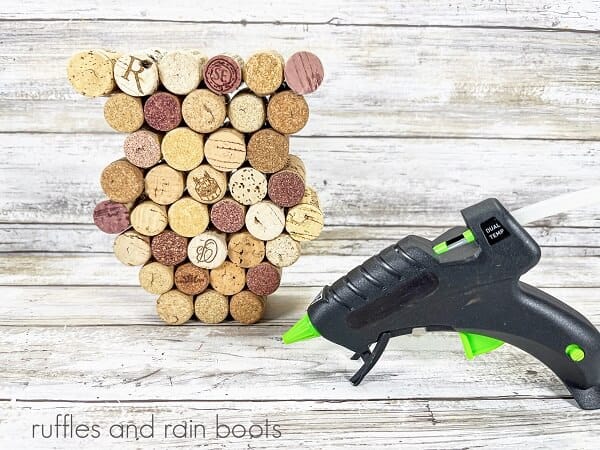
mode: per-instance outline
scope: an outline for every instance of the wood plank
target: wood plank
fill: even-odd
[[[255,2],[234,1],[227,10],[215,4],[204,3],[200,9],[193,0],[179,0],[160,5],[154,3],[124,2],[109,0],[99,3],[93,0],[78,1],[74,4],[57,4],[46,0],[40,1],[26,0],[18,4],[10,4],[0,12],[0,19],[7,20],[55,19],[84,20],[110,19],[120,21],[124,20],[194,22],[255,23],[271,22],[275,24],[294,23],[344,25],[358,24],[396,26],[402,25],[431,26],[443,25],[450,26],[492,26],[573,29],[582,30],[598,30],[600,21],[598,0],[575,1],[571,0],[522,0],[518,2],[499,0],[487,1],[447,0],[431,0],[418,2],[385,0],[374,3],[357,0],[327,0],[316,3],[307,9],[304,2],[294,0],[283,3],[271,3],[263,5]]]
[[[44,285],[65,286],[73,285],[96,286],[138,286],[138,267],[124,266],[111,254],[70,254],[54,253],[50,254],[4,253],[0,255],[0,286]],[[597,255],[585,256],[572,256],[572,249],[554,248],[547,248],[540,263],[524,276],[523,280],[539,287],[600,287],[597,275],[600,271],[600,259]],[[282,286],[321,286],[331,283],[365,260],[366,256],[307,255],[300,258],[298,262],[283,272]]]
[[[0,253],[9,252],[111,253],[114,236],[100,232],[94,225],[78,224],[24,224],[0,223]],[[422,226],[327,226],[318,240],[302,243],[302,255],[371,255],[411,234],[433,239],[445,231],[448,227]],[[525,227],[542,248],[549,247],[572,247],[572,254],[582,254],[591,255],[600,253],[600,242],[597,237],[600,232],[600,228],[589,228],[541,226]]]
[[[397,139],[303,138],[293,137],[291,150],[300,155],[306,163],[309,182],[318,188],[326,216],[326,225],[404,225],[449,226],[461,223],[459,210],[488,196],[496,196],[512,209],[566,192],[597,185],[600,168],[600,148],[595,142],[579,141],[494,140],[478,139]],[[122,135],[68,134],[5,134],[1,136],[3,143],[3,155],[0,166],[3,181],[0,187],[0,222],[90,223],[94,205],[103,198],[98,179],[102,169],[111,161],[122,156]],[[545,220],[539,224],[553,226],[600,227],[600,205],[581,211],[574,211]],[[31,158],[31,149],[46,148],[43,158]],[[598,245],[598,239],[592,239],[578,245]]]
[[[596,51],[599,36],[593,33],[517,32],[511,29],[460,29],[409,27],[334,27],[327,25],[286,25],[258,24],[250,26],[217,23],[121,22],[116,26],[110,21],[73,22],[66,21],[9,21],[0,23],[5,64],[0,74],[2,109],[0,113],[0,131],[15,132],[110,131],[102,118],[101,100],[85,100],[72,91],[65,78],[65,62],[73,52],[98,45],[123,49],[137,49],[142,41],[146,47],[178,48],[200,46],[210,55],[224,50],[223,45],[245,56],[263,47],[265,42],[287,55],[304,48],[314,51],[322,57],[327,73],[324,85],[310,100],[312,119],[302,133],[308,135],[423,136],[561,138],[599,139],[600,135],[600,117],[596,114],[600,100],[597,68],[600,57]],[[41,44],[45,52],[34,52]]]
[[[600,422],[595,411],[580,411],[568,402],[560,399],[529,399],[523,400],[489,399],[452,401],[444,400],[399,400],[383,399],[372,401],[353,401],[337,402],[317,401],[291,402],[287,401],[250,403],[193,401],[179,404],[167,402],[106,404],[51,402],[31,402],[0,403],[0,443],[8,448],[40,446],[51,441],[31,438],[33,424],[48,424],[55,420],[57,414],[72,414],[76,423],[98,424],[102,436],[97,439],[53,439],[51,444],[66,448],[113,446],[117,444],[139,447],[144,445],[163,448],[189,448],[194,445],[208,445],[214,449],[247,448],[259,449],[314,448],[329,450],[344,448],[419,448],[497,448],[510,449],[537,448],[550,446],[565,449],[596,448]],[[242,424],[247,430],[252,424],[261,425],[264,434],[267,418],[271,425],[278,425],[281,437],[236,438],[232,437],[217,439],[215,433],[217,413],[222,424]],[[150,421],[154,414],[155,437],[137,440],[133,436],[123,439],[110,438],[110,425],[131,423],[139,426]],[[196,438],[164,438],[164,426],[185,422],[204,425],[206,433]]]
[[[163,325],[155,311],[155,296],[147,293],[138,287],[117,287],[109,285],[100,288],[95,286],[71,286],[67,288],[51,286],[2,286],[3,300],[0,304],[0,326],[83,326],[120,325],[124,326],[139,325]],[[319,291],[319,287],[284,286],[268,298],[268,306],[264,320],[255,326],[290,326],[304,313],[308,305]],[[548,288],[547,292],[578,310],[594,323],[600,325],[600,288]],[[196,320],[185,326],[206,326]],[[221,326],[238,327],[235,322],[227,322]]]

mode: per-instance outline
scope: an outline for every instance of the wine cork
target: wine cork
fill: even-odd
[[[184,189],[184,177],[182,173],[172,168],[166,164],[161,164],[154,167],[146,174],[145,181],[145,191],[149,198],[155,202],[162,205],[167,205],[173,203],[182,196]]]
[[[248,87],[256,94],[260,96],[266,96],[276,92],[283,82],[284,62],[282,56],[273,51],[254,53],[247,61],[243,69],[243,77]]]
[[[210,283],[213,289],[224,295],[232,295],[241,291],[245,286],[246,282],[245,269],[244,269],[230,261],[225,261],[222,265],[210,271]]]
[[[305,204],[309,204],[314,206],[319,209],[321,209],[320,202],[318,195],[316,191],[313,187],[309,186],[305,186],[305,192],[300,202],[300,203]]]
[[[131,230],[117,236],[114,242],[113,249],[114,253],[118,260],[124,264],[132,266],[139,266],[145,264],[150,259],[151,255],[150,238],[149,238],[138,233],[135,231]]]
[[[210,289],[198,296],[195,301],[195,315],[200,321],[209,324],[215,324],[223,322],[227,317],[229,313],[229,301],[228,297],[214,290]]]
[[[194,52],[181,50],[168,52],[162,57],[158,64],[159,77],[162,84],[166,89],[174,94],[181,95],[186,95],[198,87],[202,78],[202,66],[206,59]]]
[[[228,106],[228,116],[231,124],[234,128],[243,133],[252,133],[262,128],[266,119],[266,106],[265,99],[254,94],[247,89],[238,93],[233,97]]]
[[[244,135],[235,129],[227,128],[222,128],[212,133],[207,139],[204,149],[206,159],[208,163],[216,169],[221,171],[228,172],[236,169],[242,165],[246,158],[246,147]]]
[[[305,168],[303,163],[299,157],[290,154],[287,165],[280,171],[275,173],[269,178],[268,187],[268,194],[270,199],[279,206],[284,207],[292,207],[301,202],[305,192]]]
[[[131,133],[126,137],[123,145],[125,156],[129,162],[141,168],[149,168],[157,164],[161,158],[161,140],[158,134],[148,130],[141,130]]]
[[[263,262],[256,266],[248,269],[246,279],[247,285],[249,290],[258,295],[263,296],[269,295],[275,292],[279,287],[281,279],[281,272],[279,268],[267,262]]]
[[[142,193],[144,189],[143,174],[141,170],[126,160],[118,160],[108,165],[103,171],[100,178],[101,187],[109,199],[118,203],[127,203],[135,201]]]
[[[148,125],[154,129],[160,131],[169,131],[179,126],[182,119],[181,108],[181,103],[178,97],[168,92],[156,92],[147,99],[144,104],[144,116]]]
[[[307,103],[303,96],[297,94],[290,90],[286,90],[277,93],[270,97],[267,108],[267,120],[272,128],[281,133],[287,135],[297,133],[307,124],[309,117],[309,108]]]
[[[300,256],[301,252],[301,248],[300,243],[287,234],[282,234],[271,241],[266,242],[266,256],[269,262],[276,266],[281,268],[290,266],[296,262]]]
[[[168,132],[164,137],[162,141],[162,153],[165,160],[170,166],[179,171],[190,171],[199,166],[203,160],[204,154],[204,147],[203,136],[186,127],[179,127]]]
[[[301,51],[293,54],[286,62],[284,71],[286,84],[296,93],[303,95],[311,93],[318,89],[322,82],[324,77],[324,71],[323,66],[319,58],[313,53],[305,51]]]
[[[90,50],[74,54],[70,59],[67,65],[67,73],[68,79],[72,86],[78,93],[90,97],[95,97],[107,95],[114,91],[116,86],[115,84],[113,70],[116,55],[99,50]]]
[[[93,219],[96,226],[102,231],[108,234],[119,234],[126,230],[130,227],[130,213],[128,207],[123,204],[114,202],[110,200],[106,200],[97,204],[93,213]]]
[[[225,94],[233,92],[238,89],[242,81],[242,69],[244,65],[243,59],[237,55],[221,54],[213,57],[208,60],[204,66],[203,71],[203,78],[206,85],[210,90],[218,94]]]
[[[170,206],[168,212],[168,221],[171,229],[182,236],[187,237],[193,237],[205,231],[209,224],[209,214],[207,206],[190,197],[183,197]]]
[[[175,286],[182,292],[189,295],[196,295],[205,291],[209,284],[209,271],[206,269],[198,267],[188,262],[177,267],[174,278]]]
[[[187,258],[187,248],[188,242],[187,238],[183,237],[172,231],[168,230],[159,234],[152,239],[151,246],[152,255],[156,261],[168,266],[173,266],[181,263]]]
[[[150,201],[144,201],[136,206],[131,213],[131,223],[135,231],[146,236],[155,236],[164,231],[168,224],[167,212],[165,207]]]
[[[213,225],[219,230],[226,233],[234,233],[242,229],[245,223],[245,207],[233,199],[229,198],[224,198],[216,203],[211,207],[210,218]]]
[[[207,231],[191,239],[188,248],[188,257],[193,264],[199,267],[209,269],[213,269],[221,265],[226,260],[227,254],[227,245],[224,234],[212,231]]]
[[[231,297],[229,307],[232,318],[237,321],[243,324],[252,324],[258,322],[264,315],[266,303],[263,298],[247,290],[244,290]]]
[[[283,209],[269,201],[262,201],[254,205],[250,206],[246,214],[245,224],[248,231],[255,237],[262,240],[267,241],[275,238],[282,232],[285,226],[285,217]]]
[[[145,265],[140,269],[139,276],[139,281],[142,288],[152,294],[159,295],[167,292],[173,288],[174,280],[173,267],[167,266],[157,262],[152,262]]]
[[[289,152],[289,140],[287,136],[279,133],[272,129],[262,129],[252,134],[248,142],[247,149],[247,156],[248,160],[253,167],[263,173],[273,173],[279,171],[287,164]]]
[[[170,325],[180,325],[188,321],[194,315],[194,306],[193,297],[185,294],[177,290],[173,289],[161,295],[157,300],[156,306],[158,315],[163,321]]]
[[[140,97],[153,94],[157,90],[159,83],[159,76],[156,61],[152,58],[145,54],[131,54],[121,56],[116,62],[114,68],[114,76],[117,86],[125,93],[132,96]]]
[[[150,48],[145,49],[141,52],[144,56],[145,55],[154,61],[154,62],[159,63],[162,59],[167,53],[165,49],[160,48],[152,47]]]
[[[210,133],[220,128],[225,121],[227,109],[225,96],[215,94],[207,89],[197,89],[188,94],[185,98],[182,104],[182,115],[185,122],[191,129],[200,133]]]
[[[314,205],[301,203],[289,209],[286,218],[285,228],[292,238],[298,241],[308,241],[316,239],[320,234],[324,225],[324,219],[322,211]]]
[[[116,131],[126,133],[131,133],[141,128],[144,122],[144,114],[141,99],[130,96],[124,93],[117,93],[110,96],[106,101],[104,107],[104,117],[108,125]]]
[[[244,167],[232,173],[229,180],[229,190],[232,197],[237,201],[243,205],[252,205],[264,199],[267,193],[268,185],[266,176],[262,172],[250,167]]]
[[[203,164],[190,172],[187,177],[186,183],[188,192],[193,198],[203,203],[212,204],[223,198],[227,190],[227,180],[226,175],[207,164]]]
[[[265,243],[261,240],[257,239],[248,232],[241,232],[232,235],[229,240],[228,245],[228,258],[234,263],[243,268],[249,268],[258,265],[265,258]]]

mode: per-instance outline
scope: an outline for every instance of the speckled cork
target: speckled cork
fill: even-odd
[[[131,133],[141,128],[144,123],[144,114],[141,99],[122,93],[117,93],[110,96],[106,101],[104,107],[104,117],[108,125],[116,131],[126,133]]]
[[[187,238],[183,237],[172,231],[167,230],[152,238],[151,247],[152,255],[156,261],[168,266],[173,266],[181,263],[186,259],[188,242]]]
[[[324,77],[324,71],[323,66],[319,58],[313,53],[305,51],[301,51],[293,54],[286,62],[284,71],[286,84],[295,92],[302,95],[311,93],[317,90],[320,86]]]
[[[284,61],[281,55],[274,51],[267,51],[253,54],[247,61],[243,70],[243,77],[245,82],[249,89],[259,96],[267,96],[277,91],[282,84],[284,79]]]
[[[222,128],[210,134],[206,140],[204,150],[206,160],[211,166],[220,171],[229,172],[239,168],[244,162],[246,158],[246,147],[244,135],[235,129],[227,128]]]
[[[196,297],[195,304],[195,315],[201,322],[209,324],[215,324],[223,322],[227,317],[229,313],[229,301],[228,297],[214,290],[209,289]]]
[[[230,236],[228,244],[228,258],[234,263],[241,267],[246,268],[254,267],[255,266],[262,262],[265,256],[265,243],[261,240],[257,239],[248,232],[239,232]]]
[[[211,206],[210,216],[210,220],[215,227],[219,230],[226,233],[234,233],[239,231],[244,227],[245,221],[245,206],[230,198],[225,198]]]
[[[237,265],[230,261],[225,261],[222,265],[210,271],[210,283],[213,289],[224,295],[232,295],[241,291],[245,286],[246,282],[245,269]]]
[[[200,133],[209,133],[217,130],[223,125],[225,120],[227,111],[226,96],[216,94],[207,89],[197,89],[188,94],[183,101],[182,106],[182,115],[185,122],[191,129]]]
[[[159,295],[169,291],[173,288],[174,280],[173,267],[163,265],[157,262],[152,262],[145,265],[140,269],[139,276],[139,281],[142,288],[152,294]]]
[[[301,254],[301,248],[300,243],[295,240],[289,235],[284,233],[272,240],[266,242],[265,249],[266,257],[270,263],[281,268],[293,265],[299,258]]]
[[[273,239],[283,232],[285,225],[285,216],[282,208],[269,201],[262,201],[249,207],[246,216],[245,224],[247,229],[252,235],[258,239],[266,241]]]
[[[285,90],[272,95],[269,100],[267,108],[267,120],[272,128],[281,133],[287,135],[297,133],[307,124],[309,117],[309,108],[307,103],[303,96],[297,94],[290,90]]]
[[[213,269],[223,264],[227,257],[227,245],[225,235],[219,232],[211,231],[207,231],[191,239],[187,251],[190,262],[199,267],[209,269]]]
[[[182,120],[181,103],[178,97],[173,94],[166,92],[157,92],[147,98],[144,104],[144,115],[146,123],[155,130],[166,132],[178,127]]]
[[[127,160],[136,166],[142,168],[149,168],[157,164],[161,159],[161,139],[159,134],[148,130],[139,130],[130,134],[125,138],[123,146],[124,153]]]
[[[284,207],[292,207],[300,203],[305,193],[305,168],[301,159],[295,155],[290,154],[287,165],[280,171],[275,173],[269,178],[268,187],[268,193],[270,200],[279,206]]]
[[[181,50],[177,51],[169,51],[162,57],[158,64],[159,77],[164,88],[173,93],[179,95],[186,95],[198,87],[202,78],[202,67],[208,58],[192,51]]]
[[[124,264],[132,266],[139,266],[144,264],[149,261],[151,255],[150,238],[142,235],[132,230],[125,232],[117,237],[114,242],[113,249],[114,253],[118,260]]]
[[[155,202],[162,205],[167,205],[173,203],[181,197],[184,191],[184,177],[182,173],[172,168],[166,164],[161,164],[154,167],[146,174],[145,181],[145,191],[149,198]]]
[[[202,135],[186,127],[178,127],[166,133],[162,141],[162,153],[166,163],[175,169],[181,171],[190,171],[199,166],[204,158],[204,140]]]
[[[159,75],[156,61],[148,55],[140,53],[141,54],[130,54],[121,56],[116,62],[114,68],[114,75],[115,81],[120,90],[129,95],[139,97],[151,95],[157,90],[159,83]]]
[[[102,231],[108,234],[119,234],[126,230],[130,227],[130,214],[129,209],[126,205],[109,200],[105,200],[97,204],[93,213],[93,220],[97,227]]]
[[[129,203],[135,201],[144,189],[143,172],[137,167],[125,160],[118,160],[108,165],[103,171],[100,178],[101,187],[109,199],[118,203]]]
[[[196,295],[205,291],[209,284],[209,271],[206,269],[198,267],[188,262],[177,267],[174,278],[175,286],[182,292],[189,295]]]
[[[218,94],[227,94],[236,91],[242,82],[242,69],[244,65],[243,59],[237,55],[231,54],[222,54],[211,57],[204,66],[203,71],[203,78],[206,85],[210,90]]]
[[[324,226],[324,217],[322,211],[314,205],[301,203],[288,210],[286,218],[285,228],[292,238],[298,241],[308,241],[316,239],[320,234]]]
[[[241,204],[247,206],[255,204],[264,199],[267,194],[268,185],[266,176],[261,172],[251,167],[244,167],[231,174],[229,181],[229,190],[232,197]]]
[[[263,298],[247,290],[245,290],[231,297],[229,306],[231,315],[233,319],[243,324],[252,324],[258,322],[263,316],[265,312],[266,303]]]
[[[157,299],[156,308],[159,317],[165,322],[170,325],[180,325],[188,321],[194,315],[194,306],[193,297],[185,294],[175,289],[174,289],[163,294]]]
[[[231,124],[234,128],[243,133],[252,133],[262,128],[266,120],[266,103],[264,98],[256,95],[247,89],[238,93],[233,97],[228,106],[228,116]]]
[[[209,224],[209,212],[207,206],[190,197],[183,197],[171,205],[168,210],[168,220],[170,228],[177,233],[185,237],[193,237],[205,231]]]
[[[157,204],[151,201],[144,201],[136,206],[131,213],[131,223],[135,231],[146,236],[155,236],[164,231],[168,224],[167,211],[165,206]]]
[[[300,202],[301,203],[305,204],[309,204],[321,209],[320,200],[318,195],[314,187],[310,186],[306,186],[305,188],[305,192]]]
[[[227,190],[227,178],[225,174],[215,169],[211,166],[207,164],[203,164],[193,170],[188,174],[186,184],[188,192],[194,199],[206,204],[211,204],[215,203],[224,197]]]
[[[67,67],[67,77],[73,88],[80,94],[90,97],[95,97],[107,95],[114,91],[116,87],[114,79],[113,70],[115,61],[121,55],[101,50],[90,50],[74,54],[69,60]]]
[[[287,163],[289,152],[289,141],[288,137],[272,129],[266,128],[253,133],[248,142],[247,147],[247,157],[252,167],[263,173],[273,173],[283,169]]]
[[[263,262],[258,265],[247,270],[246,279],[247,285],[249,290],[258,295],[265,296],[274,293],[279,287],[281,279],[281,272],[279,268],[267,262]]]

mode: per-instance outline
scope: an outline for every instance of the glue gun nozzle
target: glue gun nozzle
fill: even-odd
[[[302,318],[295,323],[282,337],[285,344],[289,344],[304,340],[306,340],[321,336],[319,332],[312,324],[307,313]]]

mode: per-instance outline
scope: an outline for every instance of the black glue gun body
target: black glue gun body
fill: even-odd
[[[434,241],[414,236],[408,236],[374,256],[322,291],[308,308],[310,322],[322,336],[355,352],[354,359],[362,358],[364,364],[350,380],[357,385],[375,364],[391,337],[410,333],[415,328],[424,328],[430,331],[450,330],[459,332],[468,358],[493,350],[506,341],[531,354],[553,370],[573,395],[579,406],[585,409],[600,409],[600,333],[584,316],[555,298],[518,280],[521,276],[537,264],[540,258],[540,248],[524,229],[496,199],[489,199],[461,211],[468,228],[453,228]]]

